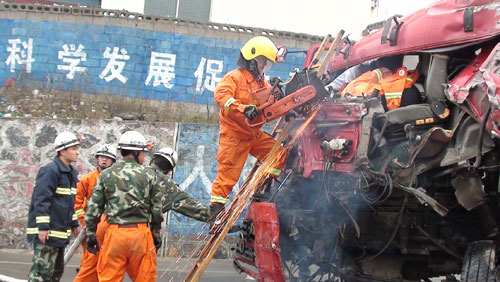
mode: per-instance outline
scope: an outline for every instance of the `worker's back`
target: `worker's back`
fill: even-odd
[[[139,164],[133,159],[124,159],[112,167],[104,171],[99,178],[99,182],[103,189],[103,195],[106,200],[104,212],[106,214],[108,222],[112,224],[135,223],[141,223],[149,221],[151,210],[150,193],[156,183],[156,175],[151,171]]]

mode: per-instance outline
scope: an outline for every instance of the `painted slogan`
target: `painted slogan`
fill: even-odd
[[[17,77],[21,74],[32,80],[44,83],[50,80],[56,90],[76,90],[89,93],[111,93],[134,97],[206,104],[213,104],[213,92],[217,84],[226,72],[237,67],[236,61],[243,42],[190,35],[167,33],[122,27],[24,20],[0,19],[0,78],[3,82],[10,77]],[[268,77],[278,76],[285,80],[295,68],[300,68],[304,54],[294,53],[289,55],[284,63],[277,64],[268,72]]]

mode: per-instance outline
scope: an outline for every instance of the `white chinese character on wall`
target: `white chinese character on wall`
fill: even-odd
[[[155,87],[162,84],[167,88],[171,89],[174,85],[169,82],[175,77],[174,67],[175,67],[176,54],[172,54],[156,52],[152,52],[151,55],[150,64],[147,78],[146,79],[145,84],[148,85],[153,77],[153,86]]]
[[[86,54],[83,50],[85,46],[79,44],[77,49],[75,44],[70,44],[68,48],[68,44],[65,44],[62,46],[63,50],[58,52],[58,59],[63,61],[67,65],[57,65],[58,70],[64,70],[69,72],[65,76],[69,79],[73,79],[76,72],[82,72],[86,71],[86,67],[77,66],[83,61],[86,61]]]
[[[10,53],[8,57],[5,62],[6,65],[10,65],[10,72],[14,72],[16,64],[20,65],[24,64],[26,67],[26,72],[31,74],[31,64],[35,61],[32,57],[33,43],[33,39],[29,37],[28,41],[22,41],[19,39],[9,39],[8,41],[11,46],[7,46],[7,51]]]
[[[104,79],[108,82],[114,79],[117,79],[123,83],[127,82],[127,78],[121,74],[122,71],[126,63],[125,61],[129,60],[131,56],[127,55],[127,51],[123,48],[119,49],[119,47],[114,47],[112,53],[110,53],[110,48],[107,46],[103,55],[104,58],[109,59],[108,63],[104,69],[99,76],[99,78]]]
[[[216,75],[222,73],[223,67],[223,60],[217,60],[207,59],[202,56],[198,67],[194,74],[197,79],[196,92],[201,93],[205,88],[211,91],[215,90],[217,83],[222,79]],[[207,76],[205,78],[205,64],[206,66],[206,72]]]

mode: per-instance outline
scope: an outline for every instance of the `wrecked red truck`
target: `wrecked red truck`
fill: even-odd
[[[283,175],[255,196],[250,204],[240,233],[234,261],[234,267],[260,281],[429,281],[433,277],[444,277],[445,281],[480,281],[497,281],[500,208],[500,2],[482,0],[443,0],[405,17],[394,16],[365,30],[366,35],[357,42],[344,37],[329,62],[326,73],[317,78],[315,68],[304,68],[283,85],[284,95],[274,98],[278,101],[307,85],[313,85],[317,93],[314,98],[293,110],[299,117],[290,119],[293,128],[298,128],[312,110],[319,111],[288,155]],[[319,45],[315,45],[309,50],[304,66],[308,66]],[[389,80],[399,75],[402,80]]]

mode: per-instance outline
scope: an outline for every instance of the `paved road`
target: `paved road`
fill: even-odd
[[[31,266],[32,251],[24,250],[0,249],[0,275],[2,275],[18,279],[27,279],[27,274]],[[234,270],[231,260],[212,260],[203,275],[199,281],[208,282],[230,281],[238,282],[249,281],[245,275],[239,274]],[[165,273],[159,281],[182,281],[185,276],[192,266],[194,259],[182,259],[176,262],[176,258],[158,258],[158,277]],[[79,265],[80,259],[80,255],[76,254],[66,266],[62,282],[68,282],[72,281],[76,275],[76,269]],[[125,281],[131,281],[126,275]]]
[[[1,275],[17,279],[27,279],[27,274],[31,266],[32,252],[28,250],[0,249],[0,282],[4,281]],[[236,273],[232,265],[232,260],[212,260],[199,281],[204,282],[218,282],[222,281],[233,282],[248,282],[252,280],[245,275]],[[158,281],[166,281],[170,282],[177,281],[182,281],[194,263],[194,259],[182,259],[176,262],[177,258],[158,258]],[[76,275],[76,269],[79,265],[80,259],[80,254],[75,254],[66,267],[62,282],[68,282],[72,281]],[[443,278],[434,278],[430,281],[439,282]],[[126,275],[124,281],[128,282],[132,281]],[[9,282],[15,280],[8,280]]]

